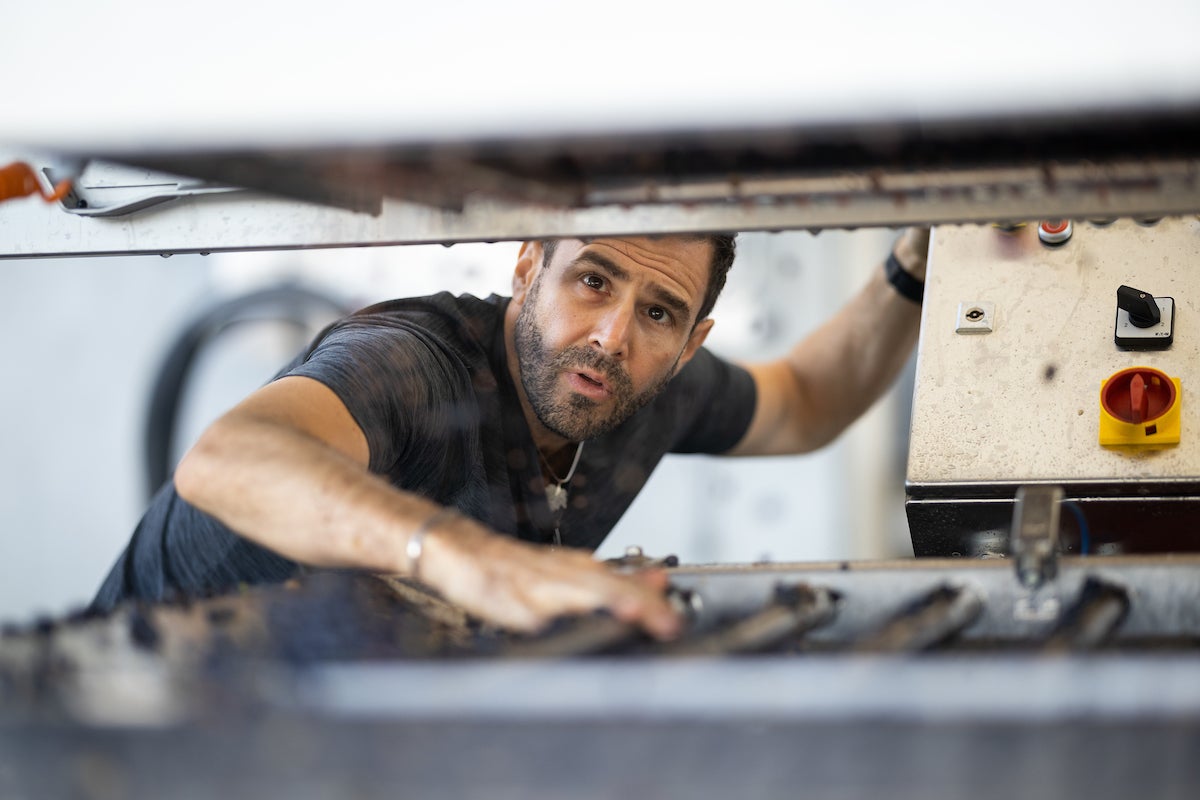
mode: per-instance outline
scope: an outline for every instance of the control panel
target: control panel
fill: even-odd
[[[1063,516],[1067,550],[1091,545],[1095,553],[1200,549],[1200,470],[1200,420],[1193,397],[1200,383],[1200,218],[1181,217],[1156,220],[1047,220],[1015,226],[941,226],[934,231],[923,310],[907,478],[908,514],[917,555],[1005,555],[1017,488],[1032,484],[1063,486],[1072,513]]]

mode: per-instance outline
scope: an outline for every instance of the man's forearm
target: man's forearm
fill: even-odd
[[[175,475],[176,489],[185,500],[222,521],[234,531],[293,560],[316,566],[349,567],[396,573],[405,571],[404,534],[435,512],[437,506],[422,498],[400,492],[353,460],[320,441],[279,422],[229,414],[210,427],[180,464]]]
[[[803,398],[807,449],[814,449],[831,441],[863,413],[888,389],[906,362],[917,339],[921,307],[899,294],[886,278],[882,269],[877,269],[859,293],[833,317],[792,349],[788,356],[788,362]],[[922,257],[920,271],[923,276],[924,261]]]

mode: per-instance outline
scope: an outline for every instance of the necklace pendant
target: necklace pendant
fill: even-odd
[[[567,505],[567,492],[561,484],[556,484],[553,488],[547,490],[547,497],[548,505],[551,511],[560,511],[565,509]]]

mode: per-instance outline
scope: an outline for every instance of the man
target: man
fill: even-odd
[[[172,481],[160,492],[93,604],[105,610],[126,597],[160,598],[226,590],[241,583],[284,580],[304,565],[408,574],[484,619],[518,630],[536,630],[558,615],[604,609],[665,639],[678,633],[680,620],[664,598],[665,576],[660,570],[621,576],[589,556],[629,504],[665,451],[757,455],[807,452],[832,440],[887,388],[915,343],[929,231],[913,229],[900,238],[889,261],[845,308],[780,360],[744,368],[723,362],[701,347],[714,322],[708,316],[733,257],[732,237],[607,238],[523,244],[515,267],[512,299],[439,296],[377,305],[331,326],[297,362],[214,423],[181,462]]]

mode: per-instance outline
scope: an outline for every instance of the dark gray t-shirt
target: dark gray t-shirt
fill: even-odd
[[[612,432],[588,441],[569,487],[569,505],[561,514],[549,510],[535,447],[507,367],[502,321],[509,298],[441,295],[392,301],[367,308],[328,327],[281,375],[303,375],[322,382],[338,395],[364,432],[370,449],[370,470],[387,478],[393,485],[455,507],[496,530],[535,543],[551,543],[557,524],[565,546],[593,549],[601,543],[626,510],[665,453],[721,453],[733,447],[745,433],[755,406],[755,388],[748,372],[701,349],[659,396]],[[180,498],[169,481],[159,492],[92,605],[102,611],[129,597],[157,600],[179,595],[198,596],[221,592],[242,584],[280,581],[297,573],[297,565],[243,538]]]

